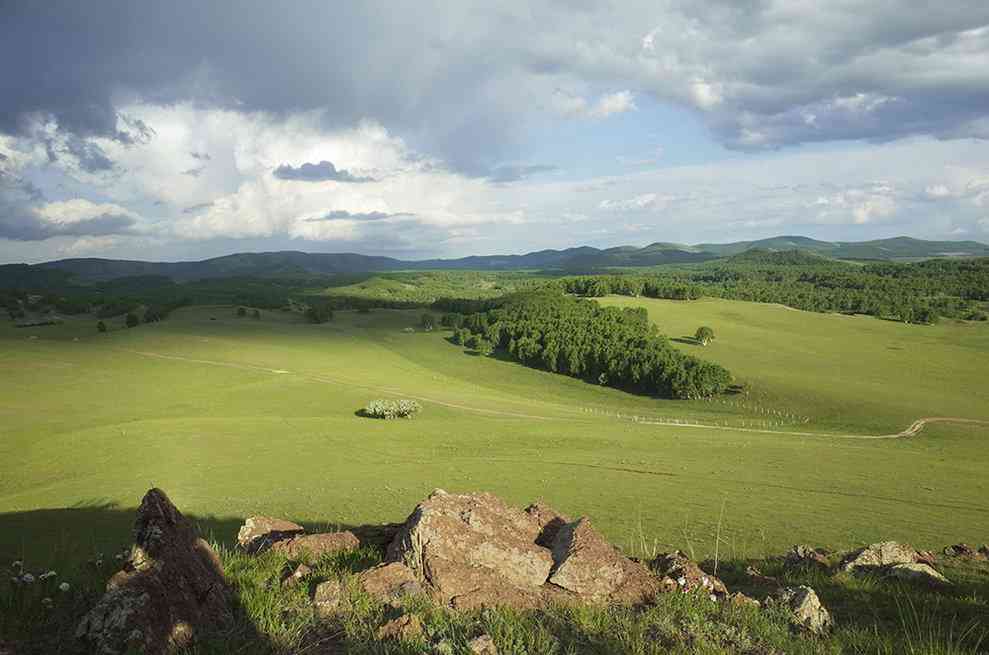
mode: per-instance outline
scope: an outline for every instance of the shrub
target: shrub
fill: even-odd
[[[102,320],[98,322],[97,327],[98,332],[103,333],[107,332],[107,327],[104,321],[102,321]]]
[[[261,319],[261,314],[259,310],[258,309],[254,309],[252,313],[252,318],[257,320]]]
[[[131,328],[135,327],[139,325],[140,321],[138,317],[135,313],[132,312],[127,314],[125,321],[127,327]]]
[[[247,309],[242,306],[237,308],[237,316],[242,318],[247,316]]]
[[[383,419],[412,418],[421,410],[421,406],[417,401],[404,399],[396,400],[379,400],[371,400],[362,411],[362,415],[366,417]]]

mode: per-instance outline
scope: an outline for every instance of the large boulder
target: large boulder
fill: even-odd
[[[813,634],[820,635],[826,633],[833,623],[830,614],[821,602],[815,591],[806,585],[792,588],[788,587],[783,589],[771,598],[771,602],[784,608],[789,615],[791,621],[796,628]]]
[[[324,555],[355,549],[360,545],[359,541],[353,533],[347,532],[324,533],[296,536],[289,539],[274,542],[270,548],[272,552],[280,553],[292,560],[298,560],[313,561]]]
[[[367,594],[380,601],[395,606],[400,605],[403,597],[423,594],[425,590],[411,569],[398,561],[382,564],[362,572],[357,577],[358,583]]]
[[[613,600],[625,603],[638,604],[651,600],[660,589],[659,580],[642,564],[631,560],[623,555],[592,527],[586,516],[559,528],[554,539],[552,552],[554,565],[548,581],[587,602],[599,602]]]
[[[246,519],[237,536],[238,546],[247,553],[258,553],[265,550],[278,541],[291,538],[303,533],[305,528],[290,521],[263,516],[254,516]]]
[[[217,554],[197,533],[194,527],[159,489],[150,489],[142,500],[135,523],[135,542],[123,570],[112,577],[107,586],[107,592],[95,607],[84,616],[77,628],[76,637],[86,644],[87,651],[109,655],[134,651],[155,655],[186,647],[203,633],[228,626],[232,620],[231,597]]]
[[[873,571],[901,564],[911,564],[921,561],[921,556],[912,546],[891,541],[886,541],[872,544],[848,554],[840,564],[840,568],[846,572],[859,573]]]
[[[557,534],[560,529],[572,520],[565,515],[561,514],[541,501],[538,501],[529,505],[524,511],[535,520],[540,527],[540,533],[536,540],[538,545],[548,548],[552,548]]]
[[[494,605],[536,606],[540,604],[541,588],[554,564],[549,550],[536,544],[542,528],[537,521],[523,511],[510,507],[491,494],[453,494],[437,491],[416,507],[388,549],[387,561],[404,563],[422,581],[430,586],[439,601],[457,608],[465,608]]]

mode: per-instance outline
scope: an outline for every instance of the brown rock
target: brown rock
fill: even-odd
[[[759,587],[766,593],[778,591],[782,589],[783,585],[777,578],[765,575],[755,567],[750,565],[745,568],[745,573],[748,578],[748,583],[754,586]]]
[[[845,571],[855,573],[863,572],[901,564],[912,564],[918,562],[920,556],[912,546],[890,541],[872,544],[859,550],[854,551],[845,557],[840,564],[840,568]]]
[[[356,536],[350,532],[338,532],[296,536],[292,538],[276,542],[271,545],[271,550],[286,555],[289,559],[298,560],[313,561],[324,555],[357,548],[360,544]]]
[[[469,652],[475,655],[498,655],[498,651],[494,642],[491,636],[485,634],[472,639],[468,644],[468,648]]]
[[[361,573],[357,579],[364,591],[374,598],[387,603],[395,605],[404,596],[422,594],[426,592],[411,570],[399,561],[380,565]]]
[[[742,607],[751,607],[758,608],[762,605],[759,601],[741,592],[735,592],[728,595],[724,600],[728,603]]]
[[[338,610],[344,598],[344,588],[340,580],[332,579],[316,585],[313,595],[313,605],[317,615],[324,618],[334,615]]]
[[[301,583],[304,578],[314,572],[311,568],[305,564],[300,564],[294,567],[288,567],[283,573],[281,580],[281,586],[284,588],[291,588]]]
[[[926,564],[932,567],[936,565],[936,557],[934,553],[930,551],[917,551],[917,562]]]
[[[485,605],[512,604],[519,606],[534,606],[539,603],[540,587],[545,581],[553,564],[550,552],[534,543],[542,527],[525,512],[508,506],[491,494],[448,494],[438,490],[416,507],[388,549],[387,561],[405,563],[418,579],[428,584],[439,601],[458,607],[476,607]]]
[[[984,544],[978,549],[979,554],[983,556],[985,559],[989,559],[989,544]]]
[[[584,601],[599,602],[611,599],[629,603],[639,603],[649,601],[659,590],[659,581],[645,566],[626,557],[604,539],[591,525],[589,520],[585,517],[559,528],[554,541],[553,548],[554,567],[549,577],[549,582],[574,594]]]
[[[784,556],[784,565],[791,569],[810,568],[827,569],[829,565],[827,557],[829,553],[826,550],[804,545],[794,545]]]
[[[357,538],[362,547],[367,546],[375,548],[384,552],[404,525],[401,523],[388,523],[386,524],[371,524],[358,526],[349,528],[349,531],[353,533]]]
[[[422,636],[423,632],[423,627],[421,621],[417,615],[403,614],[398,617],[386,623],[380,627],[377,633],[378,640],[402,640],[407,641],[416,639]]]
[[[525,512],[534,519],[540,527],[540,531],[539,535],[536,539],[536,543],[541,546],[548,548],[552,548],[557,532],[565,525],[571,522],[570,518],[557,512],[553,509],[540,501],[538,501],[526,507]]]
[[[247,553],[259,553],[270,547],[273,543],[296,536],[305,532],[303,527],[285,520],[262,516],[254,516],[246,519],[244,524],[239,530],[237,540],[239,547]]]
[[[195,528],[175,507],[160,489],[152,489],[145,496],[138,510],[135,525],[135,543],[124,569],[112,577],[107,586],[108,591],[95,607],[84,616],[75,635],[88,646],[90,652],[110,653],[134,650],[153,655],[188,646],[199,634],[228,626],[232,620],[230,596],[218,557],[211,547],[197,535]]]
[[[650,567],[655,571],[673,580],[680,591],[691,592],[699,590],[719,598],[727,597],[728,591],[722,581],[713,575],[707,573],[680,551],[676,551],[672,553],[659,555],[650,563]]]
[[[963,543],[959,543],[945,548],[943,552],[946,556],[951,557],[970,559],[978,558],[979,554],[974,548],[967,544]]]

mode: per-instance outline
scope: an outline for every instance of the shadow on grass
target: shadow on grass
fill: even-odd
[[[692,336],[683,336],[679,337],[671,337],[670,340],[677,343],[694,346],[701,346],[700,342]]]
[[[0,514],[0,607],[0,646],[12,641],[17,655],[86,653],[74,634],[83,616],[99,602],[110,578],[121,569],[123,560],[117,557],[130,549],[132,541],[136,508],[122,508],[111,502],[95,500],[72,507]],[[259,655],[282,651],[258,627],[257,620],[247,608],[252,590],[240,586],[236,579],[228,576],[233,588],[232,600],[233,622],[228,630],[201,638],[192,652],[205,654],[234,652]],[[225,549],[232,549],[244,519],[236,517],[199,516],[184,514],[197,528],[201,536]],[[398,526],[380,526],[302,523],[308,533],[351,530],[373,550],[382,551]],[[37,581],[30,584],[12,584],[11,573],[31,572]],[[57,571],[57,577],[42,582],[37,576],[48,570]],[[70,584],[70,592],[61,592],[57,586],[64,581]],[[55,602],[51,608],[46,605],[45,597]],[[15,561],[22,563],[22,568],[13,566]]]

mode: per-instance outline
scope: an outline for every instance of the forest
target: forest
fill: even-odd
[[[727,391],[732,383],[732,376],[725,368],[682,353],[674,348],[649,320],[644,309],[622,309],[602,307],[592,300],[580,299],[545,290],[509,296],[489,310],[466,315],[448,314],[442,322],[455,329],[454,341],[482,351],[499,348],[525,365],[567,375],[603,385],[666,397],[688,399],[706,397]]]

